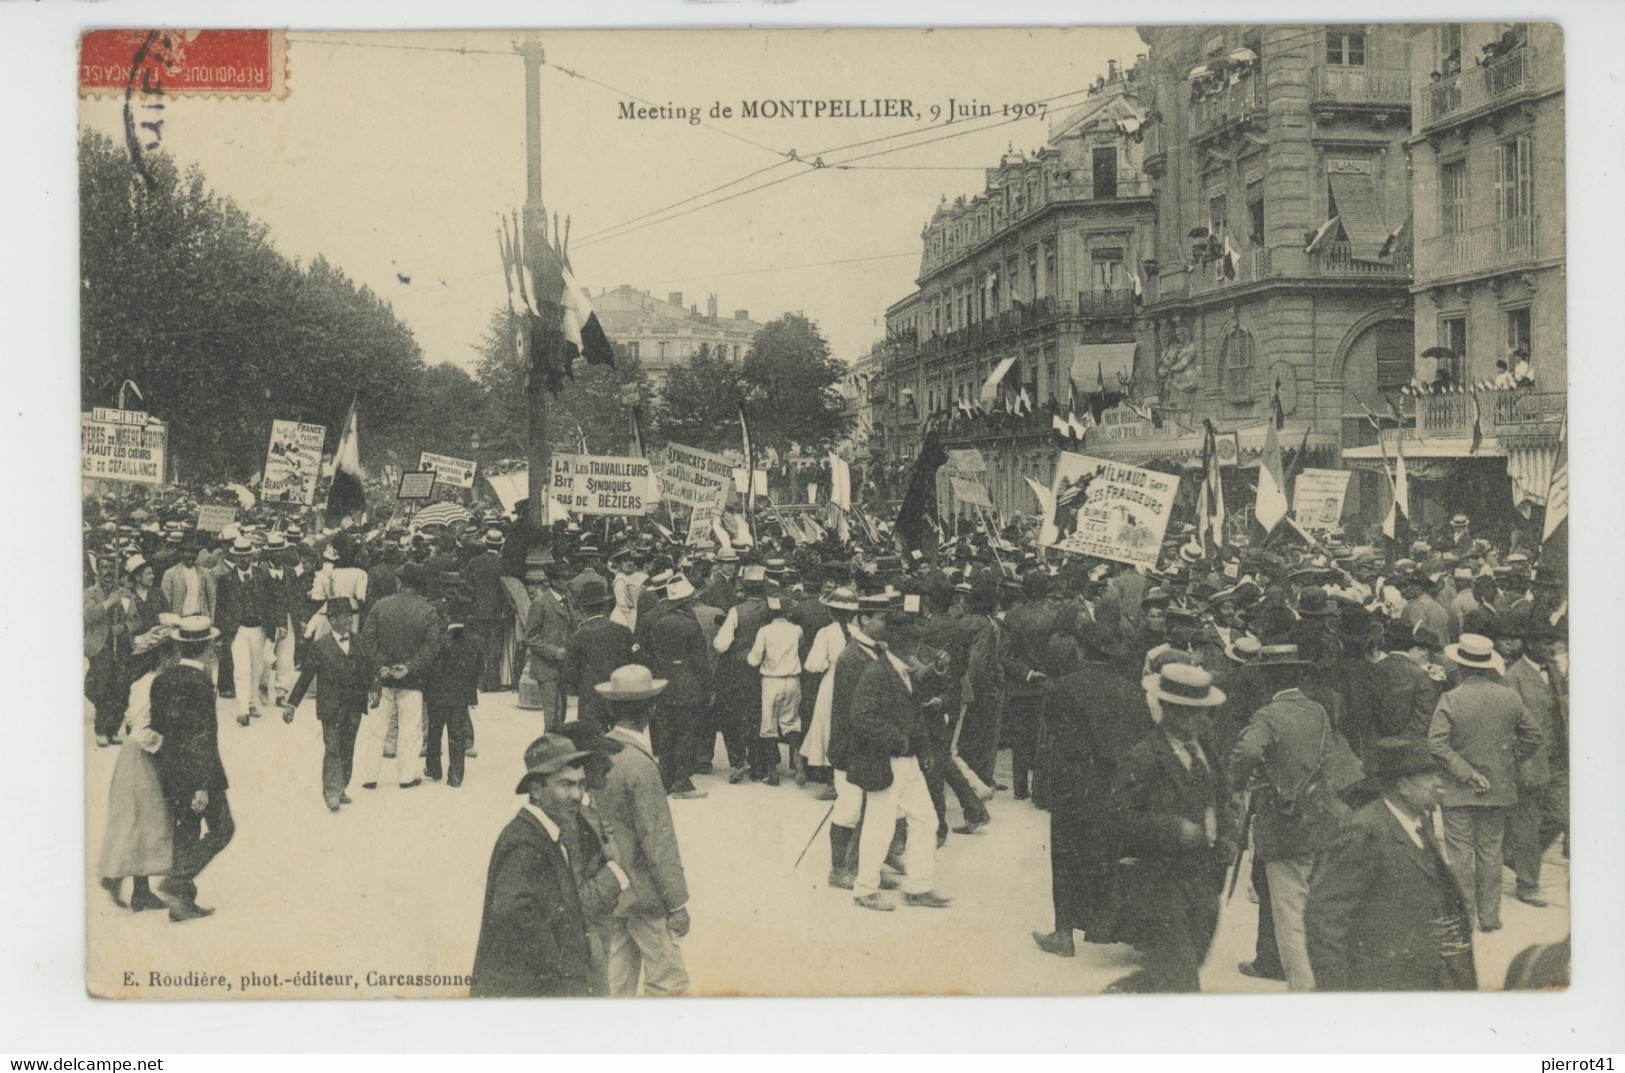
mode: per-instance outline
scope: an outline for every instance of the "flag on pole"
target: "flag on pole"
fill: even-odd
[[[335,468],[328,495],[326,513],[328,518],[335,521],[347,515],[359,515],[365,508],[364,475],[359,458],[357,401],[354,395],[334,458]]]
[[[949,459],[941,445],[937,431],[933,430],[926,434],[919,457],[915,461],[899,511],[895,527],[895,533],[904,546],[904,551],[925,550],[925,535],[930,530],[926,520],[938,514],[936,490],[936,473]]]
[[[1560,426],[1559,441],[1548,487],[1542,536],[1543,545],[1566,522],[1568,515],[1568,479],[1566,421],[1566,414]]]
[[[562,258],[564,287],[561,303],[563,307],[562,330],[567,344],[575,349],[575,355],[584,358],[588,364],[614,366],[614,351],[585,292],[576,282],[567,252]]]
[[[1383,525],[1383,534],[1393,543],[1397,556],[1408,554],[1410,541],[1408,479],[1403,453],[1402,436],[1395,438],[1396,458],[1392,489],[1393,502]]]
[[[1334,215],[1316,229],[1305,246],[1304,253],[1312,253],[1317,250],[1340,221],[1340,215]]]
[[[1199,492],[1197,529],[1199,539],[1203,540],[1204,548],[1209,540],[1215,549],[1223,548],[1224,544],[1225,511],[1221,467],[1216,444],[1216,430],[1210,420],[1204,420],[1205,434],[1202,454],[1203,478]]]
[[[1266,438],[1259,473],[1254,512],[1256,518],[1266,533],[1271,532],[1288,513],[1278,429],[1275,421],[1266,424]]]
[[[747,516],[753,517],[756,506],[754,453],[752,436],[743,401],[738,404],[738,415],[741,431],[743,452],[745,463],[745,504]]]
[[[578,434],[578,453],[584,456],[590,454],[587,438],[583,428],[578,422],[577,426]]]
[[[1142,279],[1137,269],[1130,267],[1133,298],[1134,305],[1137,307],[1143,305],[1144,300]]]

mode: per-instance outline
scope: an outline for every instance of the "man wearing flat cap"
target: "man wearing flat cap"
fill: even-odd
[[[1475,990],[1477,986],[1468,910],[1461,887],[1442,854],[1434,820],[1446,777],[1425,743],[1411,738],[1388,737],[1373,743],[1371,773],[1381,795],[1355,811],[1332,844],[1321,854],[1312,873],[1304,915],[1308,950],[1318,991]]]
[[[588,754],[560,735],[543,735],[526,748],[524,773],[515,790],[529,799],[499,835],[489,866],[480,931],[472,972],[472,997],[595,996],[606,992],[601,966],[594,966],[587,921],[605,918],[628,885],[623,871],[609,859],[595,826],[581,814],[586,777],[583,761]]]

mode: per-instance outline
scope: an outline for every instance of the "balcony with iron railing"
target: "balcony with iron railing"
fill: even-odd
[[[1410,71],[1403,68],[1322,64],[1314,68],[1312,103],[1317,107],[1354,106],[1411,107]]]
[[[1204,139],[1264,112],[1263,78],[1261,72],[1255,71],[1222,90],[1189,104],[1188,119],[1189,137],[1194,140]]]
[[[1233,276],[1225,272],[1222,259],[1196,264],[1190,271],[1188,280],[1189,292],[1193,295],[1201,295],[1227,288],[1261,281],[1270,275],[1270,252],[1266,247],[1250,246],[1235,254],[1233,258]]]
[[[1509,269],[1550,256],[1552,244],[1545,235],[1539,217],[1526,216],[1507,219],[1491,225],[1439,235],[1422,241],[1417,251],[1416,281],[1423,284],[1440,279]]]
[[[1458,121],[1475,114],[1522,99],[1533,92],[1544,71],[1544,60],[1536,50],[1528,46],[1521,46],[1480,66],[1469,67],[1454,75],[1419,87],[1416,107],[1421,119],[1419,130],[1423,132]]]
[[[1379,261],[1362,260],[1354,258],[1351,244],[1347,242],[1334,242],[1325,244],[1308,257],[1308,274],[1319,277],[1377,278],[1408,278],[1412,270],[1411,260],[1404,249],[1396,249],[1389,257]]]
[[[1455,393],[1423,396],[1416,399],[1416,432],[1443,437],[1468,437],[1476,420],[1484,437],[1548,432],[1554,436],[1566,410],[1567,395],[1563,392],[1516,390]]]

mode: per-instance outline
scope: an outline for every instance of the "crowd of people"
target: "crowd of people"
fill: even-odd
[[[1131,943],[1143,958],[1113,991],[1196,991],[1225,893],[1243,882],[1258,895],[1257,956],[1240,970],[1299,989],[1473,989],[1472,932],[1499,929],[1504,865],[1522,902],[1543,908],[1541,859],[1567,832],[1567,600],[1562,572],[1474,536],[1465,515],[1399,557],[1338,540],[1204,547],[1189,531],[1172,535],[1154,572],[1039,548],[1035,526],[982,527],[925,555],[870,541],[803,543],[764,530],[749,547],[687,548],[646,518],[531,526],[491,509],[455,525],[420,528],[401,516],[336,529],[262,509],[215,533],[195,530],[196,498],[148,502],[86,501],[85,677],[98,746],[118,745],[100,882],[122,907],[166,910],[177,923],[213,911],[197,905],[197,875],[233,836],[218,734],[248,731],[272,709],[290,721],[312,690],[325,750],[308,783],[334,813],[377,784],[386,759],[400,788],[464,782],[480,694],[515,689],[518,706],[540,710],[542,735],[525,751],[521,809],[493,851],[473,975],[474,994],[680,994],[688,984],[677,940],[688,928],[687,890],[671,805],[751,780],[828,800],[829,882],[867,911],[950,907],[935,878],[951,837],[999,837],[986,803],[1001,792],[1049,813],[1053,928],[1031,938],[1047,954],[1075,957],[1078,943]]]

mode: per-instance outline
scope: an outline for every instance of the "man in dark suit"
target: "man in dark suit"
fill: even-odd
[[[398,715],[399,723],[395,756],[398,781],[403,790],[421,785],[420,769],[416,766],[417,754],[424,744],[423,689],[427,674],[438,655],[444,626],[436,609],[423,595],[427,580],[425,568],[410,563],[400,571],[400,591],[381,600],[368,612],[361,633],[362,649],[379,693],[379,702],[365,713],[361,729],[359,771],[364,789],[375,788],[391,720]]]
[[[639,632],[644,638],[643,657],[653,673],[669,682],[651,726],[653,749],[660,762],[666,792],[680,799],[699,799],[708,794],[696,788],[692,780],[703,744],[701,740],[705,716],[714,691],[711,649],[694,610],[694,588],[684,575],[675,575],[665,584],[666,600],[639,616]]]
[[[525,753],[526,771],[515,790],[530,798],[497,838],[489,868],[479,936],[472,972],[472,997],[592,996],[604,993],[601,968],[593,965],[587,918],[615,900],[626,886],[608,860],[594,827],[580,812],[586,777],[582,762],[587,755],[564,736],[546,735],[532,743]]]
[[[1050,856],[1055,929],[1050,933],[1032,933],[1035,941],[1044,951],[1068,958],[1075,954],[1073,930],[1083,930],[1090,941],[1111,942],[1099,929],[1107,924],[1112,859],[1102,812],[1118,767],[1128,752],[1155,728],[1142,692],[1116,671],[1117,643],[1111,629],[1081,618],[1072,631],[1082,663],[1075,671],[1050,681],[1044,704],[1046,739],[1040,748],[1050,811]]]
[[[215,690],[205,660],[219,632],[205,615],[182,618],[176,633],[178,664],[158,674],[150,689],[151,729],[161,736],[162,744],[153,757],[173,828],[173,867],[157,888],[174,923],[213,913],[197,905],[196,877],[231,840],[235,830],[226,794],[228,785],[219,751]]]
[[[267,625],[273,623],[278,607],[269,578],[255,561],[256,553],[251,541],[239,537],[228,554],[229,569],[216,582],[216,604],[223,645],[232,651],[233,678],[239,725],[247,727],[252,719],[259,716],[260,686],[265,668]]]
[[[741,573],[739,602],[728,610],[713,642],[713,648],[719,657],[717,664],[717,711],[725,741],[732,741],[728,750],[732,767],[729,784],[738,784],[753,774],[764,778],[776,763],[776,746],[771,765],[759,738],[762,704],[762,679],[758,669],[747,662],[757,634],[772,618],[766,600],[766,571],[761,564],[745,566]]]
[[[1159,726],[1125,755],[1109,796],[1106,810],[1119,863],[1113,885],[1117,908],[1114,938],[1140,948],[1144,958],[1141,969],[1107,987],[1114,992],[1200,992],[1199,972],[1216,930],[1225,869],[1235,857],[1220,760],[1202,743],[1209,711],[1226,700],[1205,669],[1172,662],[1141,683],[1162,714]]]
[[[570,640],[577,624],[575,612],[568,598],[565,584],[567,566],[548,555],[543,564],[545,583],[533,593],[527,620],[525,640],[530,677],[537,683],[545,728],[556,729],[564,724],[566,713],[565,676],[567,672]]]
[[[867,668],[880,658],[878,646],[869,631],[883,632],[888,604],[888,599],[880,594],[859,597],[859,609],[850,628],[850,641],[828,673],[832,676],[830,730],[827,755],[834,773],[834,784],[837,794],[830,818],[831,868],[827,884],[840,889],[853,889],[858,867],[858,830],[864,810],[864,791],[849,780],[847,774],[853,749],[852,708],[858,684]]]
[[[942,909],[952,902],[934,891],[937,816],[918,760],[929,740],[929,729],[906,662],[892,648],[909,648],[916,637],[921,596],[909,595],[885,616],[878,635],[871,634],[879,657],[864,668],[852,699],[849,726],[850,740],[845,753],[848,780],[864,793],[864,817],[859,833],[859,862],[854,888],[854,903],[868,909],[891,911],[895,906],[881,893],[881,866],[890,854],[899,818],[907,822],[908,834],[902,854],[906,905]],[[940,695],[929,702],[941,707]]]
[[[1049,575],[1037,570],[1023,578],[1023,599],[1005,618],[1010,641],[1006,677],[1006,698],[1003,733],[1011,741],[1013,794],[1017,800],[1026,800],[1031,794],[1033,774],[1038,761],[1039,728],[1046,675],[1044,667],[1048,644],[1060,617],[1060,603],[1051,595]]]
[[[502,553],[507,540],[500,529],[490,528],[484,535],[479,551],[460,570],[470,593],[472,604],[467,625],[472,639],[480,648],[483,658],[483,668],[479,687],[481,691],[490,692],[499,689],[503,651],[509,631],[510,605],[502,584],[502,579],[506,571]]]
[[[1372,749],[1372,775],[1382,795],[1355,811],[1332,845],[1322,853],[1312,874],[1305,912],[1308,950],[1318,991],[1431,990],[1475,990],[1477,986],[1468,909],[1458,881],[1442,855],[1433,821],[1445,778],[1425,742],[1394,737],[1377,740]]]
[[[609,710],[595,686],[608,681],[613,671],[632,662],[634,645],[632,630],[606,616],[615,601],[607,585],[600,581],[590,579],[583,584],[575,599],[582,617],[571,638],[569,649],[569,671],[566,677],[579,698],[578,718],[593,720],[602,732],[610,727]]]
[[[1541,858],[1546,848],[1567,828],[1567,748],[1566,699],[1562,674],[1551,661],[1553,632],[1547,624],[1519,619],[1503,619],[1495,645],[1508,666],[1501,682],[1516,692],[1544,737],[1541,744],[1519,763],[1517,773],[1519,798],[1507,815],[1503,856],[1516,874],[1516,898],[1538,909],[1549,904],[1540,896]]]
[[[677,995],[685,993],[689,979],[677,942],[689,931],[688,890],[673,820],[659,766],[652,749],[649,724],[657,696],[668,690],[668,681],[653,677],[647,667],[634,664],[615,669],[607,682],[594,686],[614,724],[607,737],[625,747],[610,756],[610,768],[603,788],[594,795],[595,807],[615,833],[618,860],[631,882],[607,924],[607,963],[610,995],[629,998],[637,993],[640,975],[647,995]]]
[[[283,722],[292,723],[295,711],[317,679],[321,682],[315,709],[323,734],[322,793],[329,811],[338,812],[340,805],[351,802],[344,792],[350,780],[357,729],[368,707],[371,672],[353,629],[357,604],[353,597],[333,597],[324,605],[332,631],[307,645],[303,669],[283,708]]]

